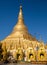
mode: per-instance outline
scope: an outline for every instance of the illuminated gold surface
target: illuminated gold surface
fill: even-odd
[[[19,11],[19,15],[18,15],[18,22],[17,23],[16,26],[14,26],[12,33],[7,37],[4,40],[1,41],[2,42],[2,48],[6,47],[7,50],[7,52],[13,53],[12,54],[14,58],[17,59],[16,57],[17,57],[17,53],[20,53],[21,55],[19,56],[18,60],[22,60],[23,57],[22,55],[23,55],[22,51],[18,52],[18,48],[20,48],[20,50],[22,49],[23,51],[25,51],[25,53],[27,52],[27,54],[25,54],[27,58],[26,61],[35,61],[36,60],[36,58],[39,58],[37,59],[38,61],[42,61],[43,60],[43,61],[46,60],[47,62],[46,55],[47,53],[46,52],[44,52],[44,54],[45,56],[44,59],[40,59],[40,56],[39,56],[40,55],[40,52],[41,50],[39,50],[38,51],[36,50],[37,47],[41,48],[42,46],[44,51],[45,51],[45,46],[43,42],[40,43],[40,42],[36,40],[36,38],[33,37],[33,36],[28,33],[28,31],[25,25],[24,25],[24,18],[23,18],[23,14],[22,14],[22,6],[20,6],[20,11]],[[29,58],[29,54],[30,52],[29,51],[31,50],[29,48],[32,48],[32,51],[31,52],[34,55]],[[37,53],[38,53],[38,56],[37,56]],[[28,52],[27,49],[28,49]],[[35,58],[35,57],[37,57]]]

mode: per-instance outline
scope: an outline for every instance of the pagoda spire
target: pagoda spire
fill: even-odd
[[[20,6],[20,11],[19,12],[17,24],[14,26],[13,32],[22,31],[27,31],[27,29],[24,23],[24,20],[22,10],[22,6]]]
[[[18,17],[18,22],[16,23],[20,24],[23,24],[24,22],[22,10],[22,6],[20,6],[20,9]]]

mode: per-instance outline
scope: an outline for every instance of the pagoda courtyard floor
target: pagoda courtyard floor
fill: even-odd
[[[33,62],[29,63],[25,62],[20,62],[16,63],[0,63],[0,65],[47,65],[47,62]]]

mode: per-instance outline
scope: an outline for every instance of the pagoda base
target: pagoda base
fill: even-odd
[[[0,65],[47,65],[47,62],[43,62],[45,61],[41,62],[37,61],[39,62],[34,61],[36,62],[32,61],[34,62],[23,62],[11,63],[1,63]]]

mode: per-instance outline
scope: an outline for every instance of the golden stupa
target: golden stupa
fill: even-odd
[[[24,24],[24,20],[22,12],[22,6],[20,6],[20,9],[18,17],[18,21],[16,25],[17,26],[14,26],[12,33],[7,37],[3,40],[1,41],[2,45],[2,49],[3,48],[5,47],[7,51],[7,54],[9,52],[12,56],[14,59],[19,60],[23,60],[24,58],[24,61],[37,61],[35,60],[40,61],[47,61],[47,57],[46,56],[47,54],[45,50],[45,46],[43,42],[39,42],[39,41],[35,39],[37,38],[35,38],[31,35],[29,34],[27,29],[25,25]],[[23,56],[24,53],[25,56]],[[38,55],[37,56],[37,54],[38,54]]]

